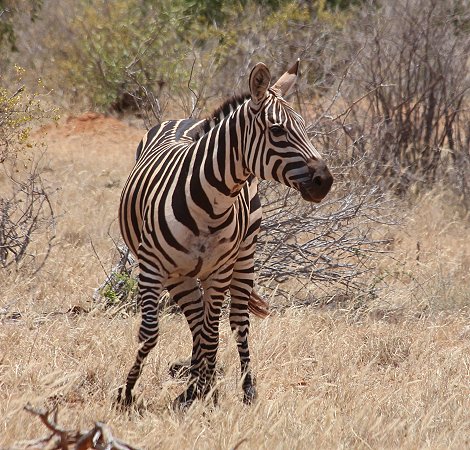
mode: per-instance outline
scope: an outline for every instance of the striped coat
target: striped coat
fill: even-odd
[[[165,287],[184,313],[192,333],[193,345],[188,389],[176,399],[175,406],[188,407],[195,398],[206,396],[212,389],[218,342],[218,331],[221,309],[226,293],[230,293],[230,324],[236,336],[243,379],[244,401],[250,403],[256,394],[251,372],[248,341],[250,300],[255,304],[253,290],[253,263],[256,239],[261,221],[261,206],[257,191],[257,178],[273,179],[298,190],[307,201],[320,201],[330,189],[333,179],[321,157],[307,137],[304,121],[282,98],[296,82],[298,62],[270,88],[270,72],[264,64],[259,63],[254,67],[249,80],[250,94],[230,100],[210,118],[202,121],[182,120],[165,122],[151,129],[139,144],[136,163],[123,190],[119,214],[123,238],[139,262],[139,289],[142,311],[139,339],[142,344],[127,379],[125,391],[119,393],[119,401],[128,404],[132,402],[132,391],[141,372],[142,362],[157,342],[159,297]]]

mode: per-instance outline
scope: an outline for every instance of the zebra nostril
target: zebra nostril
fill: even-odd
[[[318,186],[321,186],[322,184],[322,180],[321,176],[318,175],[313,178],[312,182]]]

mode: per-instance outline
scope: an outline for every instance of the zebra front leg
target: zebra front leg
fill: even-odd
[[[257,395],[255,385],[255,380],[251,372],[250,361],[250,355],[248,341],[249,331],[250,325],[248,305],[254,282],[253,278],[254,270],[252,263],[252,258],[250,263],[250,258],[246,259],[245,258],[235,264],[230,290],[231,301],[230,310],[230,323],[231,329],[235,336],[240,359],[242,382],[242,386],[244,394],[243,400],[245,404],[250,404],[255,400]]]
[[[157,342],[159,331],[159,320],[158,316],[159,310],[159,298],[163,288],[161,277],[149,275],[151,274],[144,272],[141,266],[139,277],[139,292],[141,307],[142,318],[138,336],[138,339],[142,347],[138,350],[135,362],[128,374],[125,387],[124,396],[121,388],[119,388],[117,402],[124,406],[130,406],[133,402],[133,390],[137,381],[141,374],[142,370],[142,364],[149,353],[155,346]]]

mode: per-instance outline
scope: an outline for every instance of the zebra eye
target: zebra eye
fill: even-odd
[[[276,137],[280,137],[286,134],[286,130],[282,127],[278,125],[275,125],[270,128],[272,134]]]

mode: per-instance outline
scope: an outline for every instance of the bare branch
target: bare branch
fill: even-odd
[[[114,437],[109,427],[105,424],[101,422],[96,422],[93,428],[89,431],[73,431],[64,429],[58,425],[58,411],[56,407],[51,411],[43,409],[34,408],[28,404],[24,409],[28,412],[39,417],[41,422],[53,433],[48,437],[21,443],[26,448],[31,448],[47,450],[66,450],[72,447],[76,450],[84,450],[92,448],[98,450],[138,450],[137,448],[122,441]]]

